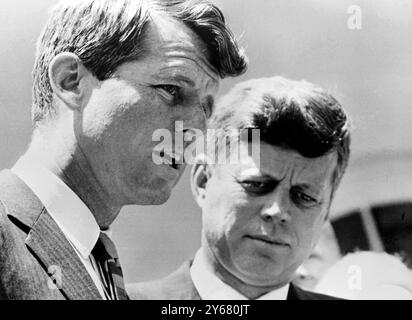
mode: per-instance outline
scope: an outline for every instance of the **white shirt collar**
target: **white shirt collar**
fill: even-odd
[[[93,215],[89,209],[75,193],[61,180],[54,174],[40,163],[35,157],[26,155],[20,158],[16,165],[10,170],[15,174],[29,187],[42,203],[69,241],[85,260],[88,258],[98,239],[100,234],[100,229]]]
[[[219,279],[211,270],[206,261],[204,250],[200,249],[196,255],[190,270],[192,280],[202,300],[247,300],[249,299]],[[286,300],[290,286],[289,284],[281,288],[274,290],[258,298],[257,300]]]

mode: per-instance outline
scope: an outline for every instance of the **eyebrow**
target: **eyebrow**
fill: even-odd
[[[183,82],[190,86],[191,87],[195,87],[195,83],[193,80],[186,76],[185,75],[169,71],[167,74],[165,71],[171,68],[167,67],[166,68],[162,68],[160,71],[161,73],[162,74],[154,76],[158,79],[165,80],[165,78],[170,78],[177,82],[181,83]]]
[[[285,178],[286,177],[281,178],[273,176],[272,174],[262,168],[258,169],[259,168],[253,168],[248,171],[250,172],[245,171],[249,174],[259,176],[263,178],[270,179],[280,182],[284,180]]]
[[[195,85],[194,81],[187,77],[183,75],[176,75],[172,76],[173,79],[178,82],[183,82],[187,83],[190,87],[195,87]]]
[[[314,192],[317,196],[322,194],[322,192],[321,188],[319,188],[313,185],[306,183],[302,183],[302,184],[295,185],[311,192]]]
[[[260,178],[269,179],[281,183],[284,179],[285,178],[280,179],[268,173],[263,170],[255,169],[257,168],[251,168],[253,169],[248,169],[243,171],[240,177],[242,178],[250,176],[259,176]],[[317,194],[321,194],[321,188],[319,188],[314,185],[310,184],[306,182],[295,184],[291,186],[293,187],[299,187],[303,189],[311,191]]]
[[[259,169],[257,168],[251,168],[243,170],[240,173],[240,177],[242,177],[254,175],[260,175],[261,173]]]
[[[240,177],[241,178],[249,177],[252,176],[256,176],[261,178],[268,179],[275,181],[280,182],[281,180],[269,174],[263,172],[258,169],[254,168],[250,169],[247,169],[241,172]]]

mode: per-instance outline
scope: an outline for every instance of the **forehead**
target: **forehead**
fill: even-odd
[[[147,30],[145,41],[149,51],[148,55],[163,60],[166,67],[185,67],[200,70],[209,78],[211,82],[218,84],[220,79],[217,71],[209,60],[209,54],[206,46],[200,38],[189,28],[185,24],[181,22],[160,14],[156,14],[153,18]]]
[[[317,158],[307,158],[302,156],[294,150],[289,150],[262,142],[260,144],[260,163],[256,163],[254,159],[250,157],[236,168],[237,174],[242,175],[263,175],[271,177],[278,180],[287,180],[294,184],[302,184],[325,185],[325,182],[330,182],[326,185],[331,186],[333,175],[337,165],[337,154],[333,153]],[[247,148],[247,143],[241,143],[240,148]]]

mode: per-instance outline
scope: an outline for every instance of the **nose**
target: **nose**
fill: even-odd
[[[273,195],[269,198],[266,206],[262,209],[261,214],[261,218],[266,222],[273,222],[277,221],[281,223],[287,223],[290,219],[290,215],[288,206],[288,202],[285,198],[281,191],[275,191]]]

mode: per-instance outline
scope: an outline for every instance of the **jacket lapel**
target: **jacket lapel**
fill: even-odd
[[[91,277],[79,257],[58,226],[38,199],[34,194],[19,178],[9,171],[5,170],[0,173],[0,180],[2,187],[0,191],[0,198],[7,208],[8,214],[11,219],[18,222],[18,224],[28,235],[25,241],[27,246],[48,274],[52,276],[51,278],[56,279],[56,286],[64,295],[67,299],[74,300],[101,300],[102,298]],[[53,288],[53,283],[51,279],[49,288]]]
[[[26,240],[26,245],[31,249],[33,253],[39,260],[44,268],[55,281],[56,285],[65,295],[69,300],[101,300],[101,296],[92,279],[75,251],[65,237],[49,214],[44,210],[30,232]]]

